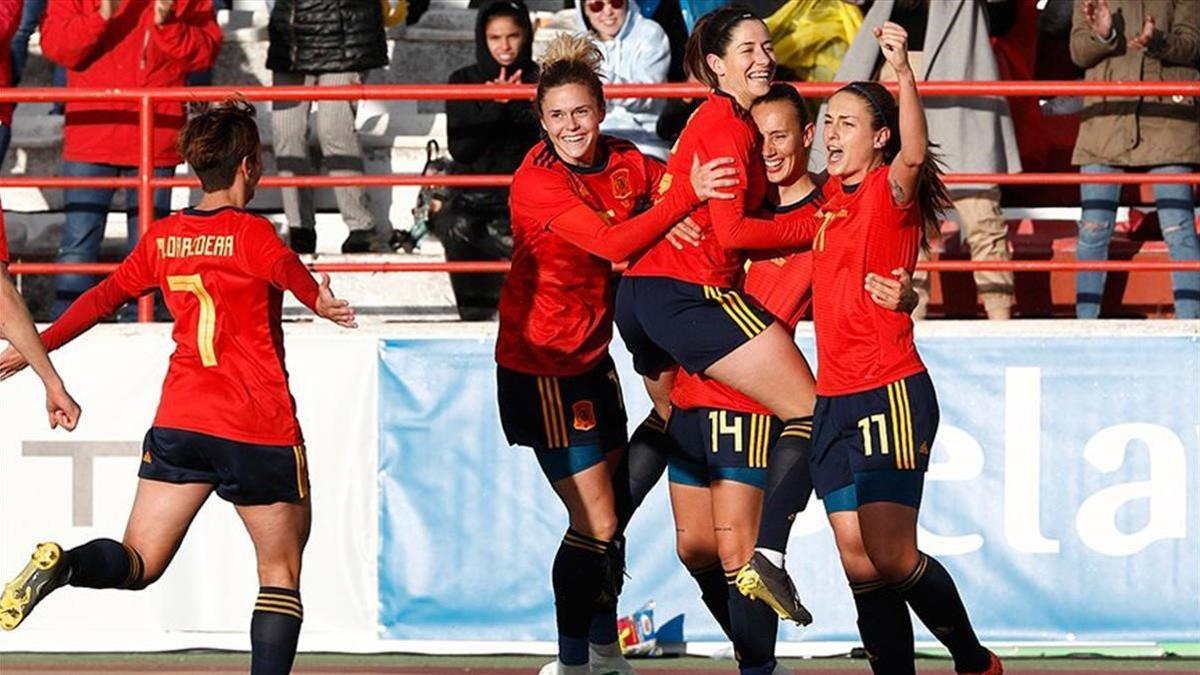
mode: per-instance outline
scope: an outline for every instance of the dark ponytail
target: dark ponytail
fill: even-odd
[[[941,177],[945,170],[937,145],[929,141],[920,170],[916,199],[923,219],[922,246],[927,252],[931,242],[940,238],[940,222],[944,213],[952,207],[953,202]],[[876,82],[853,82],[839,89],[837,93],[847,92],[861,98],[872,112],[872,129],[877,130],[886,127],[890,130],[889,140],[883,151],[884,164],[890,164],[899,153],[901,146],[898,103],[887,88]]]
[[[741,5],[730,5],[707,13],[698,20],[685,46],[684,59],[684,69],[688,75],[712,89],[719,89],[719,80],[717,75],[707,64],[706,56],[711,53],[724,58],[732,38],[733,30],[742,22],[748,20],[763,21],[758,17]]]

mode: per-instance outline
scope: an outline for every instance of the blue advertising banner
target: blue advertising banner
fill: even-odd
[[[942,415],[920,519],[922,548],[950,568],[983,639],[994,641],[1187,641],[1200,636],[1200,477],[1200,345],[1194,336],[1082,337],[929,337],[918,342],[938,391]],[[565,513],[528,450],[506,446],[496,411],[492,339],[405,339],[380,342],[379,439],[380,492],[379,617],[382,637],[401,639],[491,640],[553,640],[554,634],[550,563],[566,526]],[[659,485],[636,516],[628,534],[630,574],[620,608],[626,614],[653,599],[659,623],[682,613],[688,640],[723,640],[674,552],[674,531],[664,483]],[[806,630],[784,627],[782,640],[856,640],[853,606],[819,502],[813,502],[794,527],[787,563],[816,622]],[[619,368],[633,427],[650,405],[620,343],[612,351]],[[811,336],[798,341],[805,354],[816,354]]]

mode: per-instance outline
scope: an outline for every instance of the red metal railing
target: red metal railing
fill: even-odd
[[[138,189],[140,227],[144,233],[153,218],[152,190],[164,187],[193,187],[199,183],[188,177],[159,178],[153,177],[153,103],[163,101],[195,102],[220,100],[236,94],[252,101],[273,100],[480,100],[533,97],[533,85],[502,86],[425,84],[421,85],[353,85],[333,87],[226,87],[138,89],[88,89],[34,88],[0,89],[0,102],[104,101],[137,103],[139,111],[140,138],[139,175],[135,178],[70,178],[43,176],[0,176],[0,187],[101,187]],[[1200,82],[1146,82],[1006,81],[1002,82],[928,82],[918,85],[923,96],[1151,96],[1200,97]],[[436,185],[460,187],[508,185],[512,176],[496,175],[464,176],[427,176],[398,174],[370,176],[325,176],[263,177],[262,187],[409,186]],[[1088,270],[1133,271],[1200,270],[1200,263],[1112,261],[1091,262],[1015,261],[928,261],[918,267],[938,271],[1003,270],[1032,271],[1065,271]],[[1152,181],[1148,175],[1087,175],[1072,173],[1042,173],[1038,174],[958,174],[946,176],[946,183],[1025,184],[1071,184],[1094,183],[1140,184]],[[315,263],[314,270],[337,272],[444,272],[505,272],[509,263]],[[623,84],[606,86],[606,95],[612,98],[682,98],[704,96],[708,90],[695,84]],[[18,263],[9,267],[13,274],[44,274],[66,272],[102,274],[113,271],[115,264]],[[796,83],[797,90],[806,97],[829,96],[842,85],[838,83]],[[1200,184],[1200,174],[1153,175],[1152,183]],[[139,321],[151,321],[152,307],[149,297],[139,301]]]

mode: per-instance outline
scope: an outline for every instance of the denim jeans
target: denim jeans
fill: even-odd
[[[1200,242],[1197,237],[1192,186],[1183,184],[1153,184],[1153,189],[1160,226],[1171,260],[1188,261],[1200,260]],[[1077,260],[1103,261],[1108,259],[1108,250],[1113,231],[1121,186],[1114,184],[1082,184],[1081,189],[1082,216],[1077,247]],[[1176,318],[1200,318],[1200,272],[1179,271],[1171,273]],[[1079,272],[1076,278],[1077,318],[1098,318],[1105,282],[1105,272]],[[1080,172],[1087,174],[1113,174],[1126,172],[1124,167],[1101,165],[1083,165]],[[1180,165],[1164,165],[1147,169],[1150,174],[1189,173],[1194,167]]]
[[[69,188],[64,190],[65,216],[61,242],[56,261],[60,263],[92,263],[98,261],[105,230],[108,210],[115,192],[115,188]],[[98,281],[98,277],[76,274],[62,274],[55,278],[55,300],[51,317],[56,320],[70,304]],[[137,175],[137,167],[65,161],[62,174],[69,177],[113,177]],[[131,252],[139,237],[137,189],[127,189],[126,194],[128,233],[125,255]],[[158,219],[167,216],[170,206],[170,189],[159,189],[154,192],[154,218]],[[155,168],[156,177],[170,177],[174,175],[174,167]],[[129,308],[121,314],[122,320],[129,317]]]
[[[19,84],[23,73],[28,54],[28,43],[33,33],[37,31],[46,6],[47,0],[24,0],[19,24],[11,39],[10,45],[12,76],[13,87]]]

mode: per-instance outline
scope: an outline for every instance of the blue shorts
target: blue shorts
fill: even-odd
[[[919,507],[927,468],[939,421],[939,409],[933,383],[925,371],[876,389],[848,395],[828,397],[818,396],[814,413],[814,431],[810,465],[813,482],[818,496],[825,501],[827,511],[854,510],[859,504],[884,501]]]
[[[626,277],[622,278],[617,290],[615,321],[622,337],[633,358],[635,370],[641,375],[654,375],[676,364],[693,374],[702,372],[714,363],[763,332],[774,320],[772,316],[733,290],[695,284],[664,277]]]
[[[573,376],[541,376],[522,373],[499,366],[497,371],[498,399],[501,423],[509,443],[541,450],[549,450],[580,446],[598,445],[605,451],[623,447],[627,444],[627,419],[618,378],[612,358],[608,356],[588,372]]]
[[[668,474],[670,482],[699,487],[708,487],[714,480],[730,480],[762,488],[766,485],[769,448],[774,444],[782,430],[782,423],[774,416],[705,408],[673,410],[666,431],[673,442],[668,461]]]
[[[174,483],[205,483],[214,485],[219,497],[237,505],[260,505],[281,502],[298,502],[304,500],[310,492],[305,446],[274,446],[250,444],[194,432],[153,426],[144,437],[142,459],[138,474],[139,478]]]
[[[546,449],[535,449],[535,455],[541,469],[548,480],[552,484],[581,472],[604,461],[606,457],[606,449],[598,445],[583,445],[564,448]]]

